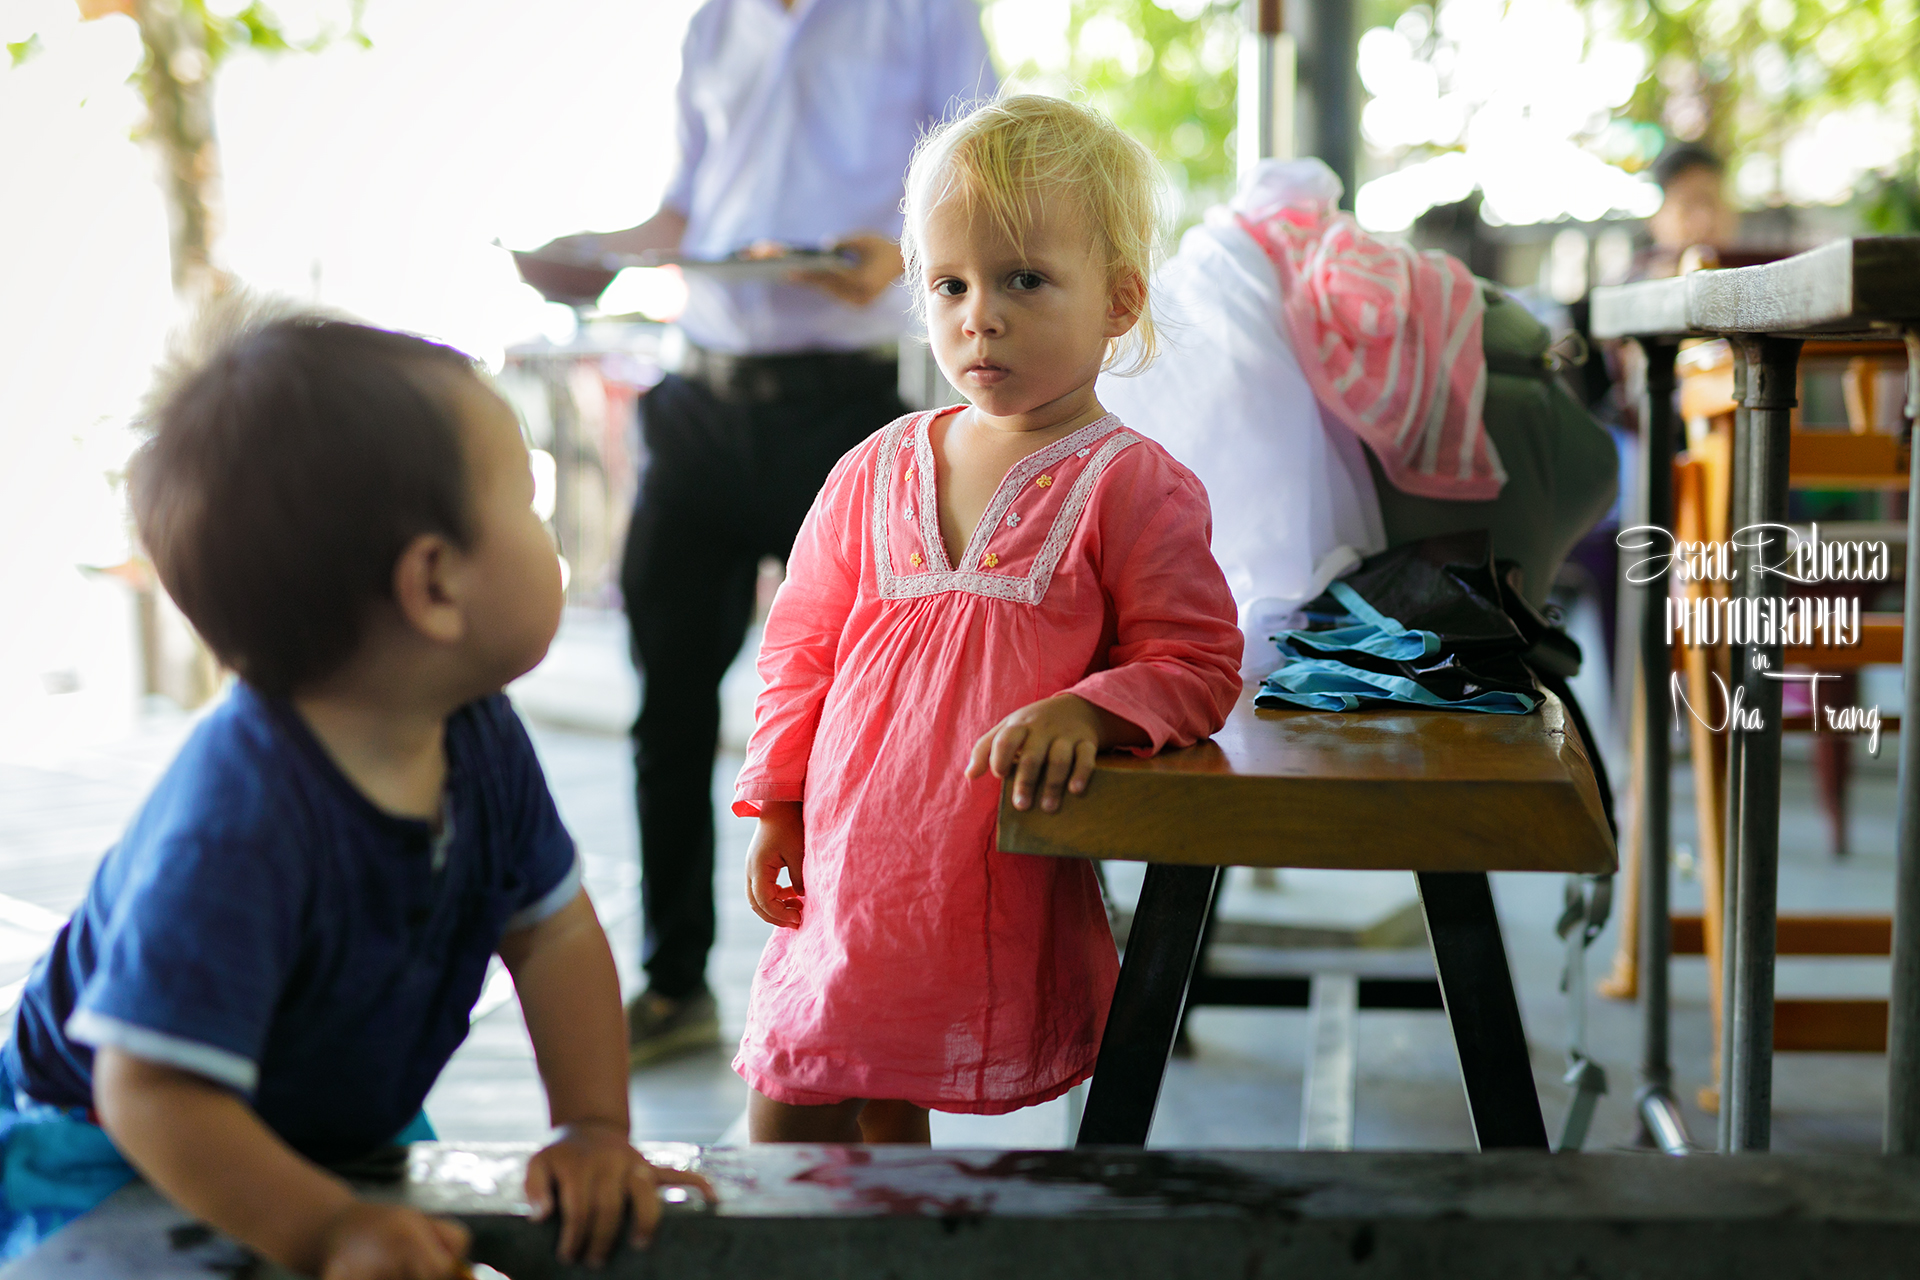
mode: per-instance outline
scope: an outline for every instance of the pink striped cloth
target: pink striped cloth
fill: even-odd
[[[1265,162],[1234,205],[1239,220],[1278,268],[1285,316],[1296,355],[1320,402],[1371,449],[1393,486],[1412,495],[1451,500],[1491,500],[1507,478],[1482,422],[1486,369],[1481,337],[1485,305],[1478,284],[1460,261],[1439,251],[1421,252],[1376,240],[1337,207],[1339,180],[1319,161]]]

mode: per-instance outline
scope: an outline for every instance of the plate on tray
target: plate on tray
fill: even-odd
[[[654,251],[643,253],[570,253],[510,250],[519,275],[548,301],[576,307],[593,306],[614,278],[624,269],[670,267],[724,281],[782,280],[794,270],[841,271],[852,268],[858,260],[853,255],[839,251],[792,248],[779,255],[752,257],[738,255],[717,259]]]

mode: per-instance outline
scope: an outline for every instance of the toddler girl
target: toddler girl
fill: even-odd
[[[782,927],[764,951],[735,1068],[753,1088],[748,1119],[754,1141],[928,1141],[928,1109],[996,1115],[1054,1098],[1091,1073],[1117,973],[1116,953],[1090,864],[996,852],[997,779],[1012,776],[1012,804],[1049,810],[1085,787],[1099,749],[1184,746],[1218,729],[1240,692],[1235,604],[1210,552],[1207,496],[1192,473],[1101,408],[1093,386],[1124,338],[1141,364],[1153,354],[1147,290],[1154,238],[1154,161],[1095,111],[1027,95],[999,101],[938,129],[919,147],[907,177],[905,260],[937,362],[971,405],[901,418],[850,452],[832,471],[801,530],[764,634],[756,725],[733,808],[760,819],[748,858],[748,896],[759,916]]]

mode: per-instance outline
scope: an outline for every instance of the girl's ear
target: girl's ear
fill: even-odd
[[[421,534],[408,543],[395,562],[391,589],[395,603],[408,626],[427,640],[443,644],[457,644],[465,637],[466,619],[459,598],[459,573],[461,553],[447,538],[437,534]]]
[[[1138,272],[1128,271],[1115,281],[1110,290],[1106,334],[1110,338],[1118,338],[1131,331],[1144,311],[1147,299],[1147,287],[1144,278]]]

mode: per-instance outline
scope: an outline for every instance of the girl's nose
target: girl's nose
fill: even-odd
[[[969,293],[967,303],[962,316],[963,328],[968,336],[997,336],[1003,331],[1003,320],[995,303],[987,290],[974,290]]]

